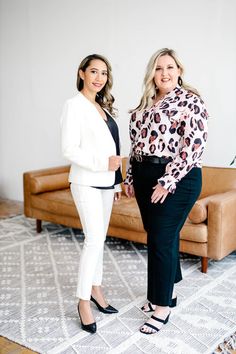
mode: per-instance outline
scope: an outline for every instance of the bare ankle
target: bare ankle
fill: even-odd
[[[80,314],[82,321],[84,324],[88,324],[94,322],[94,320],[89,300],[86,300],[80,299],[78,305],[79,314]]]
[[[98,286],[93,285],[92,288],[92,295],[95,299],[96,300],[97,300],[102,307],[106,307],[107,305],[106,301],[103,294],[102,289],[100,285]]]
[[[168,306],[162,306],[156,305],[155,314],[157,314],[161,316],[163,315],[165,316],[168,312],[169,314],[170,310]]]
[[[79,305],[85,307],[90,305],[90,300],[79,299]]]
[[[80,299],[78,304],[78,308],[81,314],[86,316],[91,313],[91,309],[90,302],[91,301],[85,300]]]

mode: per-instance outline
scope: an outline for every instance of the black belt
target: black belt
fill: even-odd
[[[155,164],[166,164],[172,161],[172,158],[170,157],[161,157],[153,156],[141,155],[135,154],[137,155],[133,155],[131,159],[131,162],[136,161],[140,163],[145,162],[147,162]]]

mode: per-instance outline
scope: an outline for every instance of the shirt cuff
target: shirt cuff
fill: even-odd
[[[164,176],[159,179],[158,178],[158,183],[169,192],[172,193],[174,193],[176,189],[176,181],[172,176],[168,175],[164,175]]]
[[[115,192],[121,192],[122,191],[121,184],[117,184],[113,186],[115,187],[114,188]]]

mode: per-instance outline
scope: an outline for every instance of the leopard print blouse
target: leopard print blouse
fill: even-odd
[[[127,174],[124,184],[133,184],[132,173],[132,165],[130,162],[131,157],[135,154],[164,157],[170,157],[174,160],[167,164],[165,173],[157,182],[170,192],[174,193],[177,183],[194,167],[201,167],[202,163],[201,157],[206,144],[207,136],[207,123],[208,115],[203,100],[193,93],[177,86],[174,90],[167,94],[164,98],[147,110],[133,112],[131,116],[129,129],[131,142],[131,151],[127,169]]]

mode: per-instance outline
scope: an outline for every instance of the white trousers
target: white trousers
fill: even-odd
[[[80,219],[85,237],[84,243],[79,265],[78,282],[76,294],[77,297],[84,300],[90,300],[92,288],[93,285],[101,285],[103,272],[103,259],[104,243],[106,236],[110,218],[114,197],[114,189],[109,189],[105,190],[71,183],[70,187],[73,198],[80,217]]]

